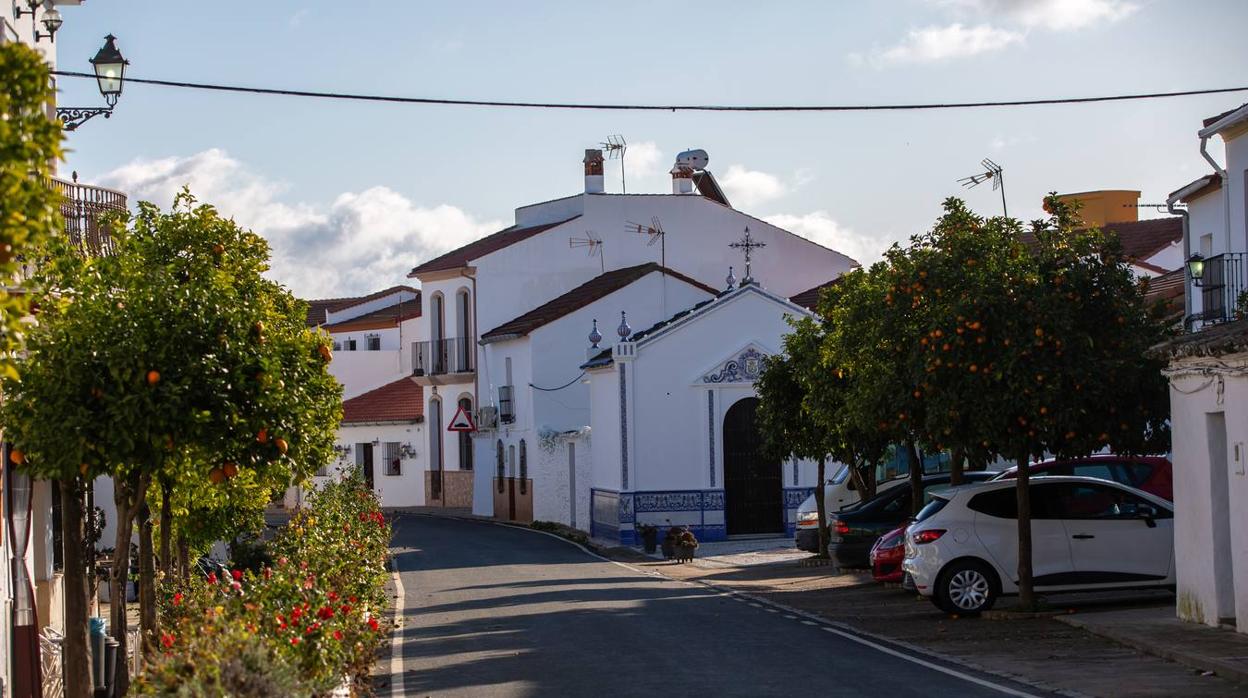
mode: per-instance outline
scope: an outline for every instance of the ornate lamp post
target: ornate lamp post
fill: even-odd
[[[115,43],[117,37],[108,34],[104,45],[90,61],[95,73],[99,89],[108,106],[104,107],[84,108],[69,107],[63,108],[58,107],[56,113],[63,123],[66,131],[73,131],[88,120],[99,115],[109,118],[122,92],[124,85],[124,73],[129,62],[124,58]]]

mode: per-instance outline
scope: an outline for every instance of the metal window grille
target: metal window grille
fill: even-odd
[[[389,476],[401,476],[401,467],[400,444],[397,442],[387,442],[384,444],[385,464],[385,474]]]
[[[499,386],[499,418],[501,422],[509,424],[515,422],[515,416],[513,396],[513,386],[509,385]]]
[[[505,466],[504,446],[501,439],[497,441],[496,450],[498,490],[501,494],[504,490]]]
[[[525,494],[527,490],[527,479],[528,475],[527,460],[527,445],[525,440],[521,439],[519,443],[519,465],[520,493]]]
[[[367,347],[366,347],[368,351],[379,351],[381,348],[381,338],[377,335],[373,335],[366,337]]]

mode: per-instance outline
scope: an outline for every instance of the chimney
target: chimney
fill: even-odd
[[[585,194],[599,194],[604,193],[603,155],[601,149],[586,149],[584,158],[585,182]]]
[[[694,188],[692,176],[693,176],[693,169],[678,163],[669,171],[672,176],[672,194],[689,194],[693,193]]]

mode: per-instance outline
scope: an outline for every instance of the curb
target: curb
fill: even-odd
[[[1220,677],[1248,684],[1248,668],[1209,656],[1186,651],[1180,647],[1168,647],[1150,643],[1128,633],[1121,633],[1114,630],[1088,624],[1076,615],[1053,618],[1057,621],[1107,639],[1147,654],[1203,671],[1210,671]]]

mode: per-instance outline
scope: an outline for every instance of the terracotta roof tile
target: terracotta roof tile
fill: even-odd
[[[307,320],[308,327],[318,327],[326,322],[326,315],[328,310],[336,306],[356,299],[345,296],[344,298],[317,299],[305,301],[308,303]]]
[[[823,290],[840,282],[842,277],[838,277],[796,294],[789,299],[793,303],[809,309],[807,310],[815,311]]]
[[[1244,104],[1227,110],[1217,115],[1204,119],[1202,123],[1203,127],[1207,128],[1222,119],[1241,108],[1244,106],[1248,106],[1248,102]]]
[[[1167,318],[1172,318],[1176,316],[1181,319],[1185,311],[1184,304],[1184,296],[1186,284],[1186,267],[1180,268],[1152,278],[1147,281],[1145,300],[1150,305],[1157,302],[1161,302],[1165,304]]]
[[[344,401],[342,424],[389,422],[423,422],[423,388],[407,377],[398,380]]]
[[[713,295],[717,293],[716,289],[680,273],[651,262],[645,264],[609,271],[594,278],[578,287],[535,308],[481,335],[482,341],[497,340],[509,337],[525,335],[545,325],[584,307],[595,301],[623,288],[653,272],[659,272],[701,289]]]
[[[1145,260],[1173,243],[1182,240],[1182,219],[1178,216],[1129,222],[1109,223],[1102,227],[1103,231],[1115,233],[1118,237],[1124,256],[1131,260]],[[1020,239],[1027,247],[1035,247],[1035,236],[1029,232],[1023,232]]]
[[[466,266],[473,260],[504,248],[579,217],[579,215],[564,220],[532,227],[519,228],[514,226],[477,240],[414,267],[409,274],[410,278],[425,272],[447,270]]]
[[[414,318],[420,317],[422,313],[420,291],[415,291],[416,295],[415,299],[398,303],[355,317],[335,323],[323,326],[324,331],[332,333],[354,330],[377,329],[397,326],[400,322]]]

